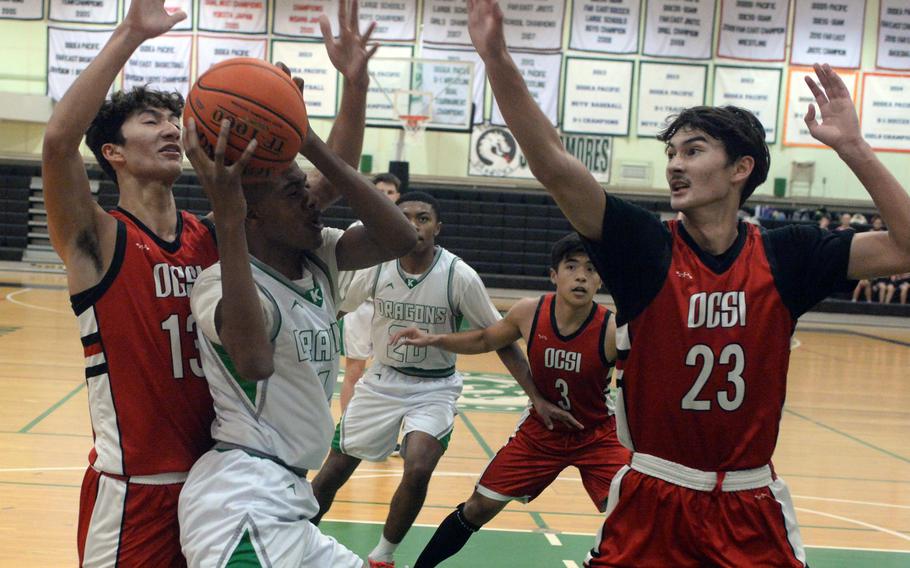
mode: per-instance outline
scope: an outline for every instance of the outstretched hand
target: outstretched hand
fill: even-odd
[[[805,122],[812,136],[817,140],[840,152],[863,142],[859,121],[854,103],[841,77],[827,64],[823,65],[815,64],[814,68],[819,84],[807,75],[806,82],[814,97],[820,112],[822,123],[817,123],[815,105],[810,104],[805,117]]]
[[[364,85],[368,84],[369,78],[367,69],[368,61],[375,53],[378,48],[378,44],[368,45],[371,36],[376,26],[376,22],[371,22],[365,33],[361,34],[359,24],[359,6],[357,0],[351,0],[350,11],[347,5],[348,0],[340,0],[338,17],[340,29],[338,40],[333,37],[328,17],[324,14],[320,17],[319,23],[328,55],[333,65],[344,77],[348,81]]]
[[[181,10],[177,10],[172,14],[168,14],[164,7],[165,0],[133,0],[123,22],[125,26],[145,39],[150,39],[161,35],[170,30],[173,26],[187,18],[187,14]]]
[[[217,221],[243,222],[246,215],[246,203],[242,189],[241,180],[245,167],[252,157],[257,145],[256,139],[251,140],[238,160],[231,166],[225,164],[225,153],[230,132],[230,121],[226,119],[222,121],[218,139],[214,151],[213,158],[210,158],[200,144],[194,118],[190,118],[184,134],[184,145],[186,154],[196,172],[202,186],[211,203]]]
[[[554,421],[559,421],[575,429],[581,430],[585,427],[573,417],[571,413],[542,398],[532,402],[534,408],[548,430],[553,430],[554,426]]]
[[[471,40],[478,54],[483,58],[501,52],[507,52],[503,24],[503,11],[496,0],[468,0],[469,19],[468,24]]]

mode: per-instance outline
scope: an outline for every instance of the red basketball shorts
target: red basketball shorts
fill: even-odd
[[[147,568],[151,566],[167,568],[186,567],[186,562],[181,552],[177,514],[177,505],[182,483],[150,484],[167,482],[169,474],[144,478],[139,483],[103,474],[89,467],[84,477],[81,490],[77,537],[80,566],[95,567]]]
[[[635,454],[631,466],[622,469],[615,477],[608,505],[606,520],[599,533],[599,543],[588,555],[585,567],[687,568],[714,567],[804,567],[806,558],[788,489],[781,478],[772,479],[770,468],[766,468],[766,482],[740,483],[740,487],[756,485],[752,488],[739,490],[727,481],[741,472],[729,472],[721,482],[723,489],[706,487],[694,489],[668,481],[661,471],[662,478],[637,471],[634,466],[640,454]]]
[[[596,507],[602,512],[605,508],[611,481],[618,470],[629,462],[630,452],[619,444],[616,434],[614,417],[595,428],[569,432],[548,430],[536,418],[526,417],[520,424],[518,430],[500,450],[485,469],[477,485],[477,490],[481,495],[498,501],[517,500],[527,503],[537,497],[566,467],[575,466],[580,472],[583,485]]]

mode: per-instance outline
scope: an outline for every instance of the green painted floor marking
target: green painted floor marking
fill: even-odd
[[[74,389],[22,428],[17,432],[22,433],[27,433],[34,427],[52,413],[74,396],[85,387],[85,383],[83,382]]]
[[[900,455],[875,445],[842,431],[809,417],[796,412],[790,409],[785,409],[786,412],[835,433],[845,437],[866,447],[910,464],[910,458]]]

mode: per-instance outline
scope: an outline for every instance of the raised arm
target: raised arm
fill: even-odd
[[[503,29],[503,15],[497,0],[468,0],[469,12],[469,29],[472,41],[486,68],[486,72],[506,123],[514,135],[534,175],[554,198],[562,211],[580,234],[592,240],[600,241],[602,233],[602,226],[606,201],[603,189],[581,162],[565,149],[556,130],[535,102],[507,49]]]
[[[372,22],[364,33],[360,33],[358,1],[353,0],[349,10],[346,2],[339,2],[338,18],[340,27],[338,40],[333,37],[328,17],[324,15],[320,18],[320,26],[327,52],[333,65],[343,76],[343,87],[340,107],[326,142],[329,148],[356,170],[359,166],[365,128],[366,100],[369,85],[368,62],[378,48],[378,44],[370,46],[369,42],[376,24]],[[340,197],[340,192],[321,175],[315,175],[311,185],[311,193],[317,200],[320,209],[324,209]]]
[[[45,131],[42,153],[42,173],[49,231],[52,245],[67,265],[71,293],[80,291],[98,282],[109,264],[113,255],[116,221],[105,213],[92,198],[84,163],[79,150],[82,139],[102,105],[109,90],[121,68],[143,41],[161,35],[187,16],[181,10],[169,16],[163,8],[164,0],[134,0],[124,20],[115,30],[110,39],[97,56],[79,76],[56,106]]]
[[[364,225],[348,229],[338,242],[336,249],[338,270],[353,270],[375,265],[402,256],[410,251],[416,243],[417,237],[414,227],[410,224],[397,206],[376,190],[372,184],[327,147],[325,143],[310,129],[300,151],[346,199],[356,216]]]
[[[897,180],[880,161],[863,137],[854,104],[843,81],[829,65],[816,65],[815,70],[820,86],[808,76],[806,81],[816,100],[823,122],[817,123],[815,107],[810,104],[805,121],[813,137],[834,149],[867,190],[887,226],[889,231],[872,231],[855,235],[851,245],[848,275],[852,280],[901,273],[910,270],[910,196]]]
[[[267,379],[274,371],[273,348],[266,326],[266,320],[251,271],[244,224],[247,208],[241,185],[241,175],[257,144],[255,139],[250,142],[240,159],[229,167],[225,166],[225,152],[230,126],[228,119],[223,120],[212,160],[200,146],[194,121],[190,119],[184,138],[185,149],[213,209],[221,268],[221,298],[215,310],[215,325],[221,344],[227,352],[240,376],[246,380],[255,381]]]

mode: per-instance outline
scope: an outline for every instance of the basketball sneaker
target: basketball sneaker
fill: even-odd
[[[395,568],[395,562],[393,561],[390,562],[378,561],[368,558],[369,568]]]
[[[396,444],[391,454],[391,457],[401,457],[400,455],[401,445],[400,443],[396,443]]]

